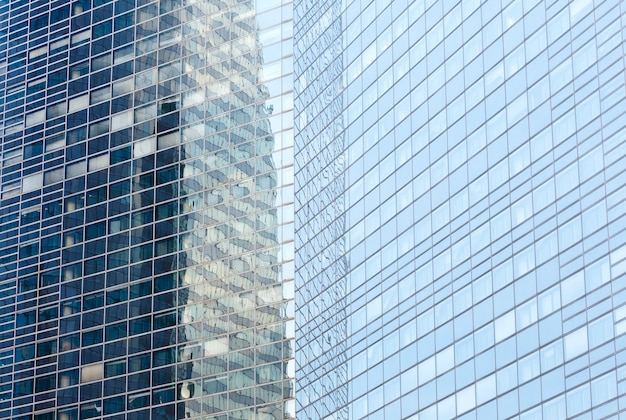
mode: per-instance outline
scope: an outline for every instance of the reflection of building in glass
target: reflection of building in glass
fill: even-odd
[[[536,0],[476,1],[295,1],[296,183],[296,254],[297,418],[384,419],[520,419],[615,418],[624,414],[626,329],[625,128],[624,4],[616,1],[543,2]]]
[[[80,0],[76,1],[0,2],[0,85],[2,124],[0,223],[0,403],[0,418],[44,420],[54,419],[293,418],[293,291],[292,199],[291,66],[291,5],[287,2],[143,0]]]
[[[296,341],[296,363],[299,386],[296,395],[296,407],[308,407],[297,416],[303,418],[351,418],[346,404],[349,400],[347,355],[349,344],[347,340],[346,276],[348,265],[346,256],[345,217],[345,192],[348,187],[344,163],[345,131],[343,111],[344,99],[340,94],[343,67],[341,35],[344,27],[340,17],[342,2],[328,1],[315,7],[300,17],[304,30],[300,44],[296,44],[300,59],[296,64],[296,73],[302,72],[297,84],[296,108],[301,111],[296,124],[300,131],[300,152],[297,164],[301,171],[295,182],[302,188],[295,192],[300,216],[296,223],[297,262],[298,270],[295,276],[301,280],[296,295],[296,322],[299,331]],[[329,81],[325,92],[317,91],[317,79]],[[314,41],[315,49],[307,48]]]

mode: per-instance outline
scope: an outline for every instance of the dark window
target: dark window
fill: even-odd
[[[133,98],[132,94],[128,94],[114,99],[111,103],[111,113],[117,113],[129,109],[133,106]],[[115,74],[115,68],[114,71]]]
[[[133,42],[135,38],[134,33],[134,27],[130,27],[130,28],[124,30],[116,33],[114,36],[114,47],[118,47]]]
[[[31,19],[30,20],[30,31],[34,31],[40,29],[48,27],[48,15],[44,14]]]
[[[49,74],[48,79],[48,87],[50,87],[63,83],[67,80],[67,76],[66,69],[61,69]]]
[[[134,25],[134,12],[130,12],[116,17],[115,20],[115,31],[119,31],[120,30]]]
[[[91,87],[95,87],[103,85],[110,82],[110,77],[111,71],[110,69],[106,69],[101,71],[100,71],[91,75],[90,83]]]
[[[93,106],[89,108],[89,121],[94,121],[105,117],[110,114],[110,102],[105,102],[100,104]]]
[[[51,21],[55,23],[68,18],[69,16],[70,9],[69,4],[65,6],[61,7],[52,11],[51,14]]]
[[[123,147],[125,148],[118,149],[110,152],[110,162],[112,165],[118,163],[123,162],[130,159],[131,155],[131,148],[129,147]]]
[[[93,55],[98,54],[105,52],[110,51],[112,47],[112,36],[108,36],[104,37],[92,42],[91,45],[92,49],[92,53]],[[110,81],[110,74],[109,76],[108,75]]]
[[[131,10],[135,7],[135,0],[117,0],[115,3],[115,13],[118,14]]]
[[[102,343],[103,339],[103,332],[101,329],[97,329],[99,330],[95,330],[82,333],[82,346],[88,346],[96,344]]]
[[[125,406],[126,396],[118,396],[120,397],[115,397],[104,400],[104,405],[103,409],[105,415],[115,413],[121,412],[125,410]]]
[[[86,145],[85,143],[81,143],[76,145],[66,148],[66,161],[71,161],[86,157]]]
[[[20,397],[25,396],[32,395],[33,391],[33,379],[28,379],[28,380],[17,382],[14,385],[13,390],[14,388],[13,395],[15,397]]]
[[[50,341],[39,343],[37,345],[37,356],[39,357],[49,355],[56,353],[57,349],[57,340],[55,339]]]
[[[116,324],[107,325],[106,330],[106,340],[109,341],[118,340],[116,339],[126,337],[126,322],[120,322]]]

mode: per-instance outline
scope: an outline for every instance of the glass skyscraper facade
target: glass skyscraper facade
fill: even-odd
[[[297,418],[374,419],[426,418],[503,419],[619,418],[626,409],[626,160],[625,15],[623,1],[465,0],[461,1],[297,0],[294,7],[295,88],[296,393]]]
[[[0,418],[25,420],[130,419],[294,419],[293,188],[292,5],[289,1],[221,0],[0,0],[0,157],[1,167],[0,228]]]

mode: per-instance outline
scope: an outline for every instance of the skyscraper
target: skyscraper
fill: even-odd
[[[288,1],[183,0],[38,0],[0,1],[1,170],[0,229],[0,417],[22,420],[224,418],[293,418],[293,217],[292,6]]]
[[[417,418],[518,419],[615,418],[626,409],[626,281],[626,218],[625,114],[624,4],[618,1],[456,0],[295,1],[296,247],[296,401],[298,418]]]

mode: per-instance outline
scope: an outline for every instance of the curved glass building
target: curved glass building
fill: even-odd
[[[293,195],[292,4],[285,1],[223,0],[118,0],[36,1],[14,0],[0,2],[0,127],[1,131],[0,264],[0,417],[23,420],[132,419],[282,419],[294,417],[293,306]]]
[[[296,349],[298,418],[368,419],[578,419],[623,418],[626,408],[626,175],[625,2],[615,1],[464,0],[460,1],[300,0],[295,2],[296,184]]]

